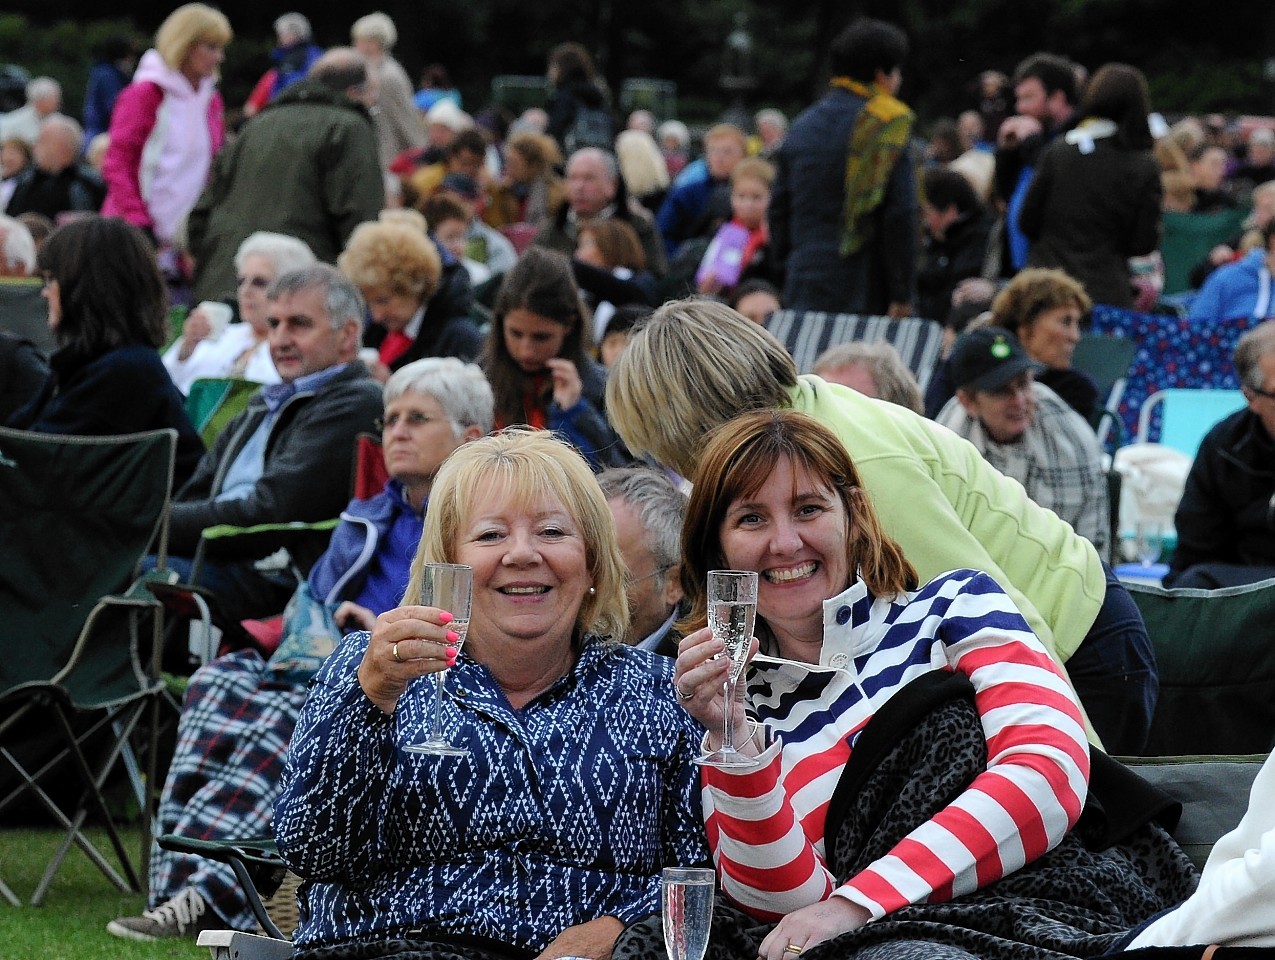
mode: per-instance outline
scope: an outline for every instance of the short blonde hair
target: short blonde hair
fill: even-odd
[[[378,11],[366,15],[355,21],[351,28],[351,37],[354,42],[363,39],[376,41],[381,47],[383,51],[388,51],[397,43],[397,31],[393,20],[383,12]]]
[[[642,197],[668,188],[670,181],[667,165],[653,137],[648,133],[638,130],[626,129],[618,134],[615,144],[617,158],[626,187],[631,196]]]
[[[759,157],[744,157],[734,168],[730,176],[730,182],[733,188],[740,180],[747,178],[755,179],[763,183],[768,189],[772,187],[776,174],[775,167],[768,161]]]
[[[763,328],[722,303],[705,298],[693,297],[666,303],[631,335],[627,346],[607,377],[606,406],[608,417],[634,455],[648,454],[687,477],[693,475],[708,431],[746,411],[786,407],[798,382],[796,363],[781,343]]]
[[[338,260],[338,266],[348,279],[361,289],[386,291],[395,296],[417,297],[423,302],[429,299],[437,288],[442,268],[440,256],[433,242],[417,228],[401,222],[364,222],[354,230]]]
[[[162,23],[155,36],[155,48],[167,66],[178,71],[193,47],[204,42],[225,46],[234,36],[227,17],[217,9],[202,3],[188,3],[176,9]]]
[[[455,562],[458,535],[480,498],[495,486],[519,508],[527,509],[540,499],[556,499],[580,528],[593,592],[587,593],[576,615],[574,645],[586,634],[623,641],[629,618],[625,587],[625,565],[620,552],[612,516],[599,486],[585,459],[573,448],[547,431],[511,428],[461,446],[447,458],[434,480],[423,534],[411,570],[404,601],[408,606],[420,601],[424,563]]]

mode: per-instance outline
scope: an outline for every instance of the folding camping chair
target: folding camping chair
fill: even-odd
[[[142,557],[151,552],[160,558],[156,578],[164,575],[176,432],[170,429],[110,437],[55,436],[0,428],[0,544],[0,689],[0,769],[14,772],[19,782],[0,802],[2,812],[21,798],[34,797],[66,832],[30,902],[41,903],[72,842],[121,890],[140,890],[139,871],[127,853],[102,787],[121,766],[128,774],[144,823],[140,866],[148,855],[160,709],[169,701],[158,669],[162,639],[161,606],[133,579]],[[52,758],[33,756],[20,723],[32,724],[35,717],[57,737],[58,750]],[[91,813],[104,825],[124,876],[91,843],[82,829]],[[69,768],[82,792],[77,801],[58,800],[50,791],[50,774]],[[144,783],[132,744],[149,707],[151,711],[147,749],[148,775]]]

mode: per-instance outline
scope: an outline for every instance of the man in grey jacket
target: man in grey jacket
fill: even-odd
[[[333,267],[321,264],[282,275],[270,289],[270,351],[282,383],[265,387],[245,411],[231,421],[176,498],[172,509],[169,563],[188,583],[204,529],[221,525],[241,527],[336,518],[348,500],[357,434],[373,430],[382,409],[381,390],[357,357],[365,304],[356,288]],[[237,620],[280,613],[297,584],[327,544],[328,532],[266,532],[252,535],[206,538],[195,583],[211,590],[227,618]]]

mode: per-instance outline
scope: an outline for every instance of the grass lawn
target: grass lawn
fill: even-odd
[[[62,835],[53,829],[0,828],[0,877],[25,904],[17,909],[0,898],[0,957],[22,960],[187,960],[210,956],[206,948],[197,948],[193,941],[142,943],[118,939],[105,932],[106,923],[117,916],[140,913],[145,905],[143,895],[120,893],[75,846],[71,849],[40,908],[27,904]],[[103,830],[87,831],[109,862],[114,863],[113,852]],[[132,829],[125,837],[126,850],[135,851],[140,843],[140,829]]]

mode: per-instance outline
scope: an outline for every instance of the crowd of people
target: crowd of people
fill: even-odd
[[[223,13],[197,1],[174,10],[144,52],[112,43],[93,70],[82,123],[61,113],[57,80],[32,80],[24,107],[0,117],[0,274],[28,279],[0,298],[0,424],[42,432],[109,435],[170,426],[179,434],[168,554],[146,558],[210,593],[225,622],[252,621],[254,642],[192,665],[156,831],[214,840],[274,832],[285,861],[301,878],[297,955],[308,960],[402,956],[442,959],[658,957],[661,868],[712,864],[722,893],[708,956],[880,960],[1096,956],[1130,944],[1275,943],[1275,934],[1209,905],[1255,901],[1274,866],[1271,825],[1256,806],[1201,879],[1165,830],[1121,789],[1150,729],[1160,687],[1148,631],[1120,578],[1099,424],[1105,398],[1072,358],[1093,306],[1151,309],[1161,289],[1164,212],[1248,210],[1237,234],[1195,266],[1191,323],[1251,319],[1233,359],[1247,405],[1206,436],[1185,486],[1168,582],[1212,589],[1275,576],[1275,124],[1246,130],[1156,115],[1140,70],[1117,62],[1086,69],[1050,52],[980,76],[970,109],[923,132],[906,100],[909,37],[895,24],[858,17],[830,43],[828,91],[791,121],[775,108],[702,130],[640,109],[622,121],[586,47],[563,42],[547,58],[547,102],[516,117],[467,111],[444,66],[430,65],[418,90],[394,55],[397,27],[383,12],[353,22],[348,46],[320,47],[302,13],[279,16],[272,60],[240,111],[223,103],[217,72],[234,31]],[[155,848],[145,913],[112,921],[114,936],[153,941],[253,923],[229,868]],[[780,309],[936,320],[947,333],[926,392],[889,343],[834,343],[805,374],[765,324]],[[725,567],[758,573],[757,626],[740,698],[725,702],[723,644],[707,627],[706,574]],[[208,446],[187,415],[185,396],[207,377],[252,381],[260,389]],[[474,602],[466,633],[422,592],[426,562],[472,566]],[[385,486],[350,500],[360,434],[379,436]],[[336,519],[337,527],[222,541],[208,551],[204,530]],[[407,753],[439,707],[464,758]],[[321,654],[297,657],[292,622],[313,609],[332,634]],[[695,753],[718,748],[725,724],[752,768],[696,767]],[[8,321],[35,309],[48,321],[51,353]],[[1119,838],[1103,835],[1102,815],[1127,824]],[[1246,875],[1227,868],[1256,847]]]

